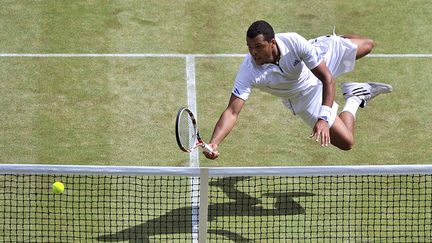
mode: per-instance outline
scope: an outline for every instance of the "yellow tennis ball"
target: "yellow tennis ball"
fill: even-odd
[[[63,193],[65,188],[63,183],[58,181],[54,183],[53,182],[52,189],[53,193],[57,194],[61,194]]]

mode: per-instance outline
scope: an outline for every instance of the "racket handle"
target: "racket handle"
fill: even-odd
[[[213,148],[209,145],[205,143],[204,142],[201,146],[204,150],[210,153],[214,152],[213,151]]]

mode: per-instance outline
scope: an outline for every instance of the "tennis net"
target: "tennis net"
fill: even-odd
[[[428,242],[432,237],[432,165],[379,166],[303,167],[223,168],[137,167],[90,166],[8,165],[0,165],[0,242],[7,242],[242,242],[335,242]],[[50,190],[54,181],[62,181],[65,186],[64,194],[55,194]]]

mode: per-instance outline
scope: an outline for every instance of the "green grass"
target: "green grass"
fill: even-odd
[[[4,163],[43,163],[66,164],[106,164],[125,165],[129,164],[162,165],[184,165],[174,146],[162,154],[161,152],[171,140],[159,138],[173,138],[172,114],[176,113],[179,99],[185,100],[184,60],[164,59],[154,62],[155,59],[139,59],[131,60],[123,59],[53,58],[33,59],[1,59],[1,68],[5,81],[1,83],[2,88],[1,123],[2,134],[1,139],[2,149],[0,160]],[[155,159],[144,162],[145,157]],[[160,71],[165,72],[163,76],[158,75]]]
[[[175,58],[4,58],[0,58],[2,79],[0,99],[1,111],[0,162],[5,163],[101,164],[124,165],[188,165],[188,156],[179,152],[174,141],[172,124],[177,108],[186,105],[185,59]],[[428,16],[431,10],[429,1],[411,1],[406,3],[390,1],[341,2],[337,1],[280,2],[270,4],[260,1],[228,3],[219,1],[206,2],[196,1],[147,1],[143,3],[132,1],[111,2],[102,4],[96,1],[65,3],[44,1],[30,2],[17,1],[4,4],[0,34],[0,48],[2,53],[246,53],[244,31],[254,19],[264,18],[271,22],[277,31],[296,31],[308,38],[330,33],[335,24],[339,33],[356,33],[369,36],[376,41],[375,53],[430,53]],[[242,112],[238,125],[221,146],[221,158],[216,161],[200,160],[203,166],[232,166],[352,164],[395,164],[430,163],[431,152],[427,147],[430,111],[430,88],[427,83],[431,75],[426,71],[431,65],[430,59],[366,58],[358,62],[355,72],[342,77],[337,80],[378,81],[391,83],[395,89],[394,93],[380,97],[358,115],[356,139],[357,144],[353,151],[343,152],[333,148],[322,149],[309,139],[310,130],[286,110],[276,98],[258,92],[254,93]],[[208,139],[217,120],[227,103],[240,58],[196,58],[197,100],[200,126],[204,137]],[[338,101],[343,106],[344,101],[338,93]]]
[[[246,53],[245,31],[251,22],[258,19],[267,19],[278,32],[295,31],[308,38],[329,34],[335,25],[338,34],[355,33],[371,37],[377,43],[374,52],[383,54],[430,53],[432,3],[427,0],[397,1],[386,0],[378,1],[324,1],[320,0],[302,1],[198,1],[194,0],[106,1],[4,1],[0,10],[0,53],[176,53],[191,54]],[[0,57],[0,163],[121,165],[174,166],[189,166],[189,156],[178,149],[174,136],[174,118],[179,107],[187,105],[186,62],[185,58],[58,58]],[[357,63],[355,71],[338,78],[339,83],[350,80],[361,82],[371,81],[391,83],[395,89],[393,93],[378,97],[358,112],[356,127],[356,145],[352,151],[344,152],[333,147],[322,148],[308,137],[312,131],[285,108],[277,98],[255,91],[247,102],[236,127],[220,147],[221,156],[216,162],[200,158],[200,166],[279,166],[304,165],[431,164],[432,153],[430,149],[432,103],[430,87],[432,58],[364,58]],[[198,120],[202,136],[208,140],[219,116],[227,104],[241,58],[201,58],[195,58]],[[53,198],[58,203],[76,199],[68,196]],[[336,100],[342,109],[344,102],[339,87]],[[301,205],[308,205],[308,197],[294,199]],[[306,192],[328,194],[325,187]],[[353,232],[369,232],[370,227],[353,228]],[[231,200],[225,195],[213,204]],[[326,222],[328,216],[317,213],[317,217]],[[372,225],[381,219],[374,218],[367,221]],[[52,181],[40,181],[48,188]],[[42,202],[53,195],[42,195]],[[97,216],[84,221],[89,225]],[[268,200],[261,192],[256,197]],[[212,227],[224,222],[210,222]],[[74,193],[79,193],[84,188],[76,188]],[[11,181],[14,186],[22,181]],[[338,217],[332,211],[329,217]],[[382,219],[387,216],[376,212]],[[379,189],[369,189],[379,194]],[[46,229],[50,226],[46,224],[40,227]],[[139,224],[148,218],[134,222]],[[383,206],[378,204],[373,210]],[[271,229],[277,226],[269,224]]]

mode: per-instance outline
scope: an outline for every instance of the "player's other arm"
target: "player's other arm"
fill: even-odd
[[[333,76],[327,66],[325,62],[316,48],[309,42],[303,37],[293,32],[291,36],[286,36],[286,38],[290,38],[294,44],[298,55],[315,76],[322,82],[323,86],[323,94],[322,105],[325,106],[332,107],[334,100],[335,96],[336,84]]]
[[[205,156],[210,159],[216,159],[219,155],[218,146],[231,131],[235,125],[241,110],[245,102],[244,100],[232,94],[231,95],[228,106],[221,115],[218,121],[215,126],[213,134],[209,144],[214,150],[212,153],[204,152]]]
[[[331,108],[335,99],[336,83],[333,76],[327,67],[323,60],[317,67],[311,70],[314,75],[321,81],[323,85],[322,104],[320,112],[321,113],[325,114],[331,111]],[[317,142],[321,142],[321,146],[327,146],[331,143],[330,138],[330,134],[329,127],[327,121],[320,119],[318,119],[314,127],[312,132],[311,137],[316,137]],[[328,115],[325,116],[329,117]]]
[[[332,107],[335,97],[336,87],[336,83],[333,76],[329,70],[327,66],[323,60],[317,67],[311,70],[314,75],[322,82],[323,86],[323,96],[322,105]]]

